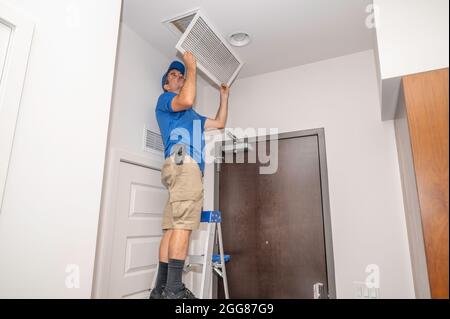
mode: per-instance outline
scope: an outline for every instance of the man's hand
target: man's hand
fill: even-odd
[[[215,128],[218,129],[222,129],[225,127],[227,119],[228,109],[228,104],[229,88],[226,84],[222,84],[220,88],[220,104],[219,109],[216,115],[215,119],[210,119],[208,118],[205,123],[205,129]]]
[[[188,51],[186,51],[183,55],[183,60],[185,65],[188,70],[195,70],[196,68],[196,59],[192,52]]]
[[[224,98],[228,98],[229,94],[229,87],[225,84],[222,83],[220,89],[220,95],[222,99]]]

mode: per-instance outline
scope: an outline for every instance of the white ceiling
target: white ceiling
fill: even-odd
[[[248,32],[252,38],[252,42],[247,47],[235,48],[236,53],[244,60],[245,64],[239,77],[246,77],[260,74],[371,49],[374,45],[373,30],[366,27],[366,20],[369,15],[366,11],[367,4],[372,4],[372,0],[200,0],[165,0],[161,1],[145,0],[123,0],[122,21],[134,30],[164,55],[171,59],[176,55],[175,45],[179,39],[161,22],[195,8],[200,8],[223,36],[239,31]]]

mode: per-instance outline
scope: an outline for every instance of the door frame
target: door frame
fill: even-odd
[[[5,64],[0,67],[0,75],[3,86],[0,86],[0,114],[0,214],[5,192],[8,172],[11,158],[15,133],[26,75],[31,48],[35,25],[29,16],[13,7],[0,2],[0,22],[10,27],[11,29]]]
[[[319,162],[322,204],[323,226],[325,241],[325,247],[327,276],[328,298],[332,299],[336,299],[335,273],[332,235],[328,179],[326,153],[325,132],[325,128],[318,128],[312,129],[280,133],[277,135],[266,135],[265,137],[267,141],[276,139],[280,140],[284,139],[297,138],[311,136],[317,136],[318,140],[319,156]],[[219,210],[219,180],[220,176],[219,163],[215,160],[214,167],[214,210]],[[216,155],[221,154],[218,150],[220,150],[224,140],[215,143]],[[216,278],[213,282],[213,287],[214,297],[217,298],[217,282]],[[247,138],[245,139],[249,142],[255,142],[263,136],[256,136]]]

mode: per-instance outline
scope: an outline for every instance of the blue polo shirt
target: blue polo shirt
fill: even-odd
[[[178,94],[171,92],[165,92],[159,96],[155,111],[163,142],[165,149],[164,154],[165,158],[169,157],[173,152],[172,147],[177,144],[182,144],[186,145],[186,151],[199,165],[200,169],[203,173],[205,164],[204,161],[204,148],[205,144],[204,137],[204,126],[207,118],[200,115],[191,108],[178,112],[174,112],[171,106],[172,99]]]

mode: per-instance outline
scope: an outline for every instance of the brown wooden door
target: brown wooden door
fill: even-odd
[[[260,163],[221,163],[219,182],[219,208],[222,212],[222,224],[225,252],[231,255],[231,261],[227,265],[228,284],[231,298],[313,298],[313,285],[319,282],[324,284],[325,295],[328,290],[324,232],[318,140],[317,135],[279,139],[278,171],[274,174],[268,175],[259,174]],[[219,298],[223,298],[222,285],[219,281]],[[255,153],[258,148],[253,144]]]
[[[431,294],[433,298],[449,298],[449,88],[449,72],[447,68],[439,70],[410,75],[403,78],[404,97],[406,106],[418,195],[420,204],[421,216]]]

